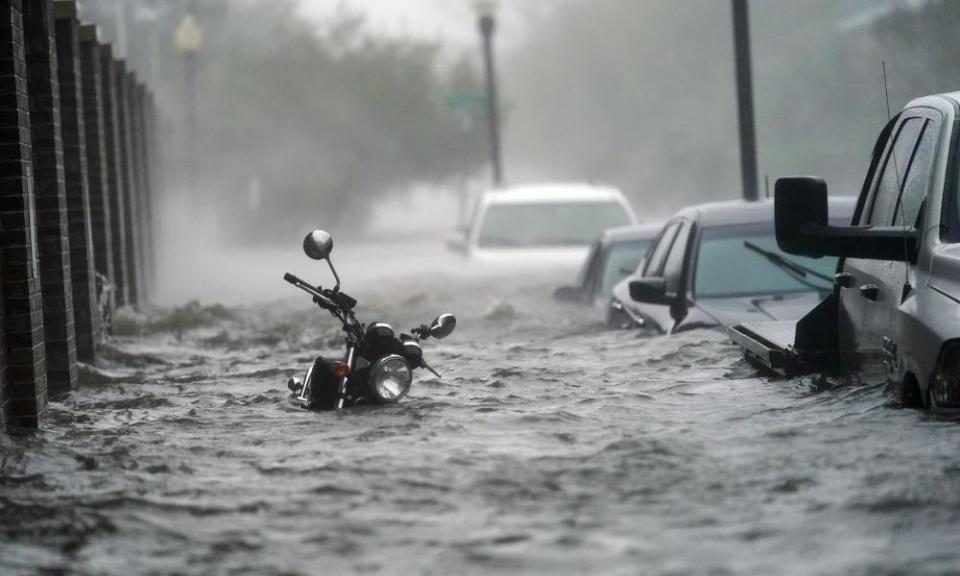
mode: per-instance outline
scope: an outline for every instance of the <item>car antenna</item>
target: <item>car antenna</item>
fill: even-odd
[[[765,184],[765,191],[766,199],[770,199],[770,187],[769,174],[765,174],[764,176]]]
[[[898,199],[895,215],[899,216],[901,225],[906,233],[907,224],[904,219],[902,200],[903,189],[896,155],[895,146],[891,148],[890,155],[892,155],[897,183]],[[911,289],[909,278],[909,268],[908,264],[909,250],[909,245],[904,235],[904,253],[905,257],[904,264],[904,286],[901,298],[901,302],[905,299]],[[887,118],[888,124],[892,117],[892,113],[890,103],[889,86],[886,62],[882,61],[883,80]]]

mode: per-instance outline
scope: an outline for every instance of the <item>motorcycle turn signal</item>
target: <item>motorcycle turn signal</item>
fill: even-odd
[[[337,378],[343,378],[350,375],[350,369],[349,365],[344,362],[334,362],[330,367],[330,372]]]

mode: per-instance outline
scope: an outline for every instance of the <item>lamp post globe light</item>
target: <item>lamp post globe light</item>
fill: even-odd
[[[177,27],[174,36],[174,45],[176,49],[183,57],[184,79],[185,116],[184,120],[186,145],[184,148],[187,185],[189,192],[193,193],[196,182],[196,165],[197,145],[196,138],[198,56],[203,47],[204,41],[203,31],[196,15],[196,6],[192,3]]]
[[[195,54],[203,47],[203,31],[195,14],[191,12],[185,15],[178,26],[175,33],[175,46],[178,51],[184,54],[192,53]]]
[[[491,163],[493,175],[493,183],[495,187],[502,187],[504,181],[501,142],[499,104],[493,42],[496,29],[496,15],[499,5],[498,0],[477,0],[474,4],[478,19],[478,25],[483,45],[486,84]]]

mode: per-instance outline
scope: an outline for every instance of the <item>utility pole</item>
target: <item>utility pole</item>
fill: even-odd
[[[503,186],[504,180],[502,157],[499,106],[493,42],[496,29],[496,16],[497,2],[493,0],[481,0],[476,3],[479,28],[482,37],[487,91],[486,97],[487,103],[490,138],[490,151],[494,186],[498,188]]]
[[[757,164],[757,152],[752,71],[752,63],[748,0],[732,0],[734,39],[739,117],[739,126],[743,196],[745,200],[754,201],[759,199]]]

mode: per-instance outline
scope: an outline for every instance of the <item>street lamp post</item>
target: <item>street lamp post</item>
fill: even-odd
[[[478,24],[482,39],[486,81],[486,96],[488,116],[491,161],[493,173],[493,183],[495,187],[501,187],[504,181],[501,142],[499,104],[493,42],[496,29],[496,20],[497,0],[480,0],[475,3],[478,16]]]
[[[187,177],[187,186],[190,192],[194,192],[196,181],[196,157],[197,153],[196,134],[197,104],[197,81],[199,53],[203,45],[203,33],[196,16],[195,4],[191,4],[190,8],[177,27],[175,34],[175,47],[183,56],[185,88],[185,125],[186,145],[184,150],[186,155],[185,162]]]

